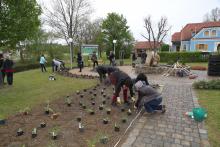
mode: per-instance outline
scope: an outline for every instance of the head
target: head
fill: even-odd
[[[136,79],[135,82],[142,81],[143,81],[147,84],[145,85],[149,85],[149,83],[147,77],[144,73],[139,73],[141,74],[138,74]]]

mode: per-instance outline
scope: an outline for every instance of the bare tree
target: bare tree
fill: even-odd
[[[52,30],[55,33],[61,38],[65,39],[66,43],[68,43],[68,39],[71,38],[73,39],[73,42],[76,42],[78,37],[79,25],[84,23],[83,22],[85,17],[88,17],[89,13],[90,15],[92,11],[90,4],[88,0],[52,0],[52,4],[51,8],[45,7],[44,6],[45,13],[44,13],[46,17],[45,20]],[[71,43],[71,53],[73,59],[73,43]]]
[[[212,9],[210,13],[206,13],[204,16],[204,21],[207,22],[213,21],[217,22],[215,21],[220,21],[220,10],[217,6],[216,8]]]
[[[144,19],[145,26],[144,26],[147,32],[146,35],[144,35],[142,34],[143,37],[149,41],[151,51],[152,50],[154,50],[154,52],[157,52],[157,49],[158,43],[162,43],[164,38],[167,36],[168,32],[171,28],[172,27],[168,26],[168,19],[165,17],[161,17],[161,18],[157,24],[157,28],[153,28],[154,25],[152,23],[151,16],[149,16]],[[153,42],[153,46],[152,44],[151,42]]]

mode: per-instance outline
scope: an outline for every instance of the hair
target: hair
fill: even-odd
[[[147,77],[144,73],[139,73],[141,74],[138,74],[136,79],[135,82],[142,81],[143,81],[147,84],[145,85],[149,85],[149,83]]]

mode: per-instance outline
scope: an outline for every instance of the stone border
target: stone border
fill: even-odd
[[[203,120],[202,122],[198,122],[197,124],[199,131],[199,133],[201,141],[201,146],[204,147],[211,147],[211,146],[208,139],[208,133],[205,127],[205,123]],[[192,95],[193,99],[194,107],[200,107],[198,100],[198,99],[194,90],[192,86]]]

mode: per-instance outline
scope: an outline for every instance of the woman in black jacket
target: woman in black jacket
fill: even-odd
[[[12,85],[13,83],[13,71],[14,73],[13,66],[14,64],[12,60],[9,59],[9,56],[7,56],[6,59],[3,64],[3,73],[4,71],[7,77],[7,81],[8,85]]]
[[[82,58],[82,56],[80,52],[77,54],[77,60],[78,66],[80,69],[79,73],[80,72],[82,72],[83,63]]]

